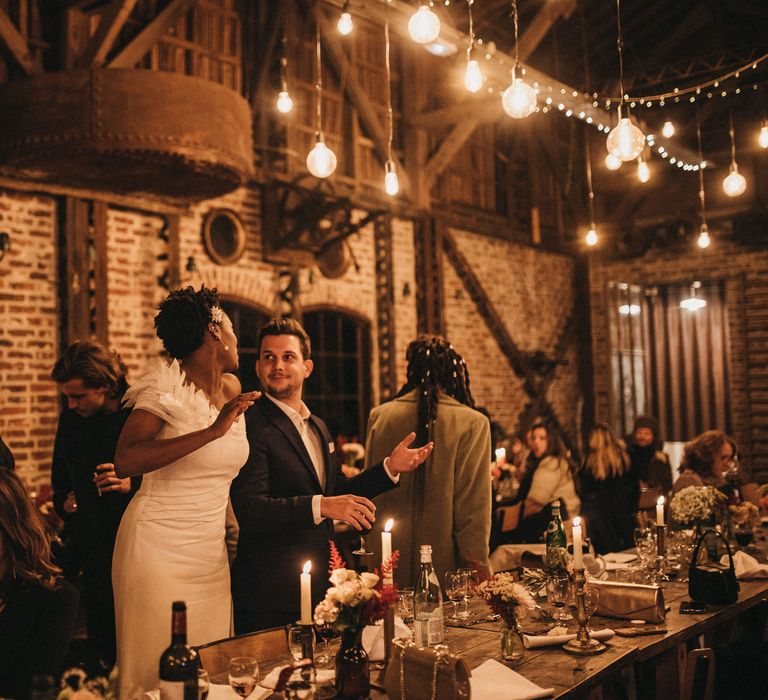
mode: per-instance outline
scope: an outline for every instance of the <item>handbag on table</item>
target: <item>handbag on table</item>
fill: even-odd
[[[666,617],[664,597],[660,586],[618,582],[607,582],[596,580],[590,580],[589,585],[598,590],[598,603],[596,613],[602,616],[626,619],[636,619],[654,623],[662,623]]]
[[[735,603],[738,599],[739,586],[736,576],[732,553],[729,545],[720,532],[711,528],[704,531],[700,536],[692,552],[689,573],[688,591],[690,599],[717,605]],[[728,567],[716,562],[697,563],[698,554],[704,539],[712,533],[721,539],[725,545],[730,563]]]
[[[421,647],[406,639],[394,639],[392,649],[392,656],[387,666],[384,683],[387,696],[392,700],[456,700],[470,697],[470,670],[464,659],[450,652],[446,646]]]

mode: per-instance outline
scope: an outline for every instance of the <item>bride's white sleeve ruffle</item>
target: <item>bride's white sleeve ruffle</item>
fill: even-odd
[[[175,422],[187,415],[191,415],[194,409],[195,393],[194,389],[184,382],[185,375],[176,359],[169,363],[165,360],[159,360],[148,370],[146,374],[128,388],[123,398],[123,404],[134,409],[141,409],[149,412],[170,423]]]

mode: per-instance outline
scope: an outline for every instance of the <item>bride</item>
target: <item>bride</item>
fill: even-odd
[[[171,361],[161,360],[125,394],[124,402],[134,408],[122,431],[114,459],[119,477],[143,475],[143,483],[122,518],[112,559],[117,633],[117,662],[120,669],[120,697],[131,700],[158,686],[159,657],[170,641],[171,604],[175,600],[187,601],[188,643],[195,646],[230,635],[231,605],[228,558],[225,546],[225,514],[230,484],[248,457],[248,447],[243,420],[237,418],[261,395],[257,392],[241,393],[240,381],[231,373],[238,368],[237,340],[230,321],[221,308],[216,291],[203,287],[198,291],[190,287],[170,293],[153,322]]]

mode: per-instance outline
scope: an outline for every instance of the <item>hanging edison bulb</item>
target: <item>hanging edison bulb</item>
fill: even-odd
[[[506,88],[502,94],[502,106],[505,112],[510,116],[517,119],[525,118],[535,111],[537,104],[537,94],[536,90],[521,78],[516,77],[516,72],[513,66],[511,84]]]
[[[585,242],[588,246],[593,247],[598,243],[599,238],[596,230],[594,224],[593,224],[587,232],[585,236]]]
[[[279,112],[283,114],[287,114],[292,111],[293,105],[293,101],[289,94],[287,90],[281,90],[278,95],[276,106]]]
[[[385,173],[384,184],[386,193],[391,196],[397,195],[399,191],[399,183],[395,164],[390,158],[385,165]]]
[[[671,138],[675,133],[675,127],[673,123],[669,120],[664,122],[662,129],[662,135],[666,138]]]
[[[622,164],[622,160],[616,156],[609,152],[605,159],[605,165],[608,170],[613,171],[618,170]]]
[[[481,89],[483,85],[483,76],[478,61],[474,59],[468,59],[464,81],[465,88],[470,92],[475,93]]]
[[[761,128],[759,133],[758,140],[759,145],[766,150],[768,147],[768,123],[764,123]]]
[[[730,197],[737,197],[741,195],[745,192],[747,185],[745,177],[738,172],[738,166],[734,160],[731,164],[729,173],[724,179],[722,185],[724,193]]]
[[[702,223],[700,228],[700,232],[697,241],[697,245],[702,249],[709,247],[711,243],[711,239],[708,231],[708,227],[706,223]]]
[[[352,17],[348,10],[349,3],[345,2],[342,8],[342,12],[337,23],[337,29],[340,34],[344,36],[351,34],[354,28]]]
[[[410,18],[408,24],[408,29],[410,37],[416,42],[420,44],[429,44],[435,41],[438,37],[440,33],[440,21],[438,17],[431,9],[428,5],[421,5],[415,13]]]
[[[622,161],[630,161],[636,159],[642,151],[645,145],[645,137],[640,129],[636,127],[628,117],[620,117],[617,126],[612,129],[608,135],[606,142],[607,150]]]
[[[648,165],[641,156],[638,159],[637,173],[638,179],[641,183],[647,183],[650,179],[650,170]]]
[[[322,133],[318,132],[316,142],[314,146],[307,156],[306,161],[307,168],[312,175],[318,178],[326,178],[333,174],[337,166],[337,158],[333,151],[325,144]]]

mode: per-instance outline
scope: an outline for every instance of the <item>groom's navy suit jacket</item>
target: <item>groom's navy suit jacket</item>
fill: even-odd
[[[334,538],[333,521],[327,518],[315,526],[311,503],[313,495],[354,494],[371,498],[395,486],[380,462],[353,478],[346,478],[341,469],[341,464],[325,422],[313,415],[308,419],[319,435],[323,448],[326,487],[322,489],[314,466],[296,427],[280,407],[264,395],[246,413],[246,427],[250,450],[248,461],[232,484],[231,499],[240,529],[237,553],[232,569],[232,591],[235,610],[254,612],[296,612],[298,617],[300,598],[299,575],[306,560],[312,561],[312,588],[313,606],[321,600],[328,586],[329,541]]]

